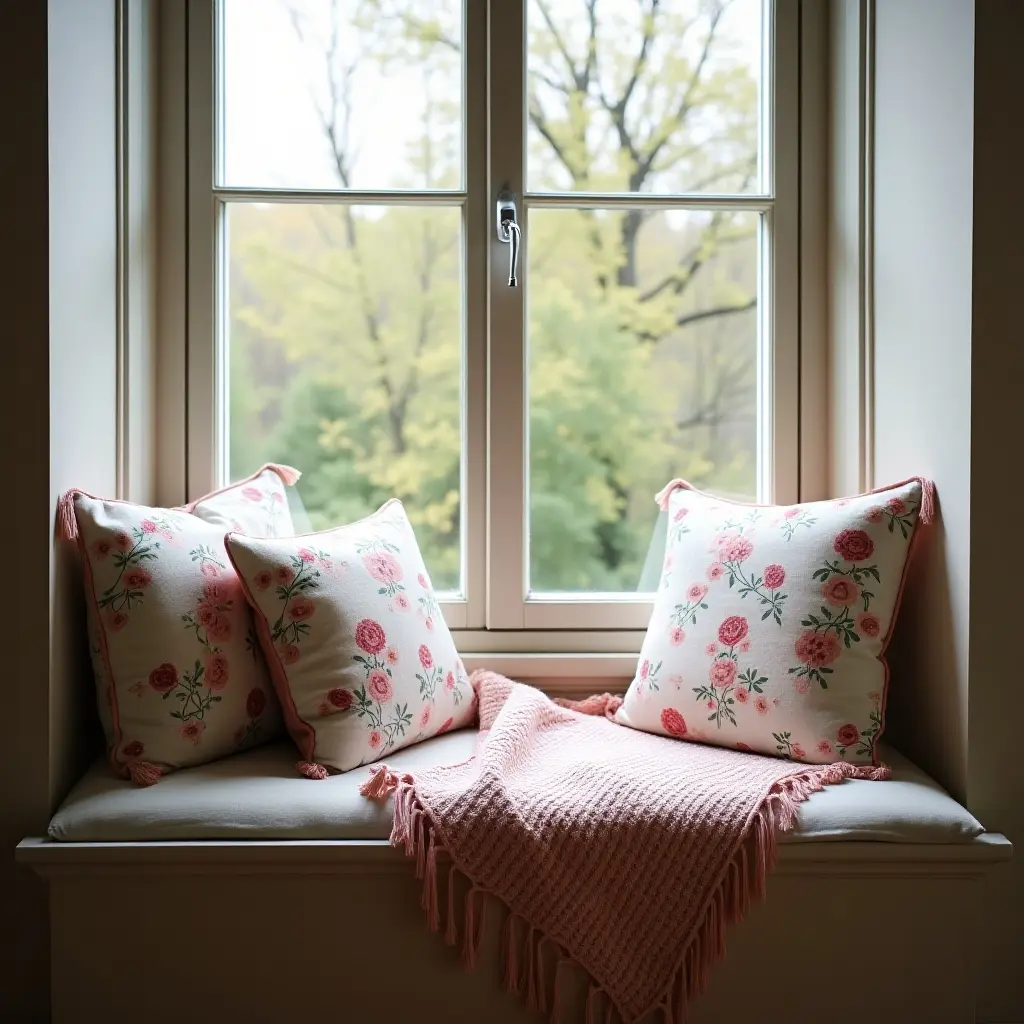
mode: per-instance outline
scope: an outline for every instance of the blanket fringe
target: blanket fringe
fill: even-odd
[[[688,1003],[707,989],[713,967],[725,956],[727,928],[742,918],[752,903],[764,900],[767,876],[776,861],[778,835],[793,828],[799,805],[815,792],[848,778],[879,780],[890,777],[888,767],[856,766],[842,762],[823,766],[807,766],[774,784],[753,816],[745,836],[710,899],[703,920],[683,954],[679,966],[658,1003],[640,1017],[660,1008],[666,1024],[686,1024]],[[407,857],[415,859],[417,877],[423,880],[422,904],[430,930],[440,930],[437,856],[448,853],[417,794],[412,775],[398,775],[379,765],[362,789],[394,792],[394,818],[390,841],[393,846],[403,846]],[[508,913],[501,946],[503,987],[524,997],[530,1010],[544,1013],[550,1004],[546,976],[545,943],[555,947],[555,966],[550,1003],[552,1024],[561,1020],[557,997],[561,967],[568,962],[578,964],[556,941],[506,906]],[[462,961],[468,969],[477,965],[486,909],[488,892],[471,882],[464,899]],[[600,1024],[602,996],[606,1002],[604,1024],[625,1019],[607,991],[590,976],[585,1006],[586,1024]],[[457,942],[455,889],[457,874],[466,874],[452,864],[448,876],[446,940],[451,946]]]
[[[594,694],[582,700],[573,700],[566,698],[554,698],[554,703],[564,708],[588,715],[598,717],[603,716],[609,719],[613,719],[615,714],[622,705],[623,699],[621,695],[614,695],[606,692],[602,694]]]

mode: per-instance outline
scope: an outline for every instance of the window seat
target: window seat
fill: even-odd
[[[172,774],[146,790],[116,779],[103,761],[92,766],[54,816],[47,836],[19,843],[17,858],[47,881],[51,924],[51,1007],[53,1024],[78,1024],[86,1007],[88,1019],[224,1024],[224,1006],[232,1007],[230,1019],[251,1022],[338,1018],[356,1021],[444,1020],[449,1024],[530,1024],[540,1019],[502,989],[499,965],[503,910],[487,896],[479,970],[464,971],[459,954],[427,929],[413,866],[387,843],[392,810],[357,795],[365,768],[317,782],[296,776],[292,744],[278,743],[209,765]],[[847,781],[814,795],[801,807],[797,827],[782,845],[764,900],[728,933],[728,955],[713,973],[710,989],[691,1007],[690,1024],[750,1019],[767,1024],[819,1019],[825,1007],[831,1024],[861,1024],[866,969],[870,971],[872,1024],[974,1024],[975,966],[973,934],[983,878],[1012,848],[1002,835],[984,832],[978,821],[908,760],[890,748],[882,753],[894,776],[886,783]],[[433,739],[387,758],[396,769],[410,770],[471,757],[478,734],[470,729]],[[562,1005],[564,1021],[584,1020],[585,978],[568,966],[576,988]],[[182,949],[199,969],[188,971],[187,984],[168,984],[167,957]],[[398,965],[401,992],[415,992],[415,1003],[382,1004],[383,993],[394,992]],[[832,951],[795,977],[793,970],[817,944]],[[871,964],[847,950],[868,941]],[[641,1024],[662,1024],[659,1013]]]
[[[97,761],[71,792],[48,826],[50,840],[83,843],[150,841],[269,840],[381,840],[390,836],[391,808],[360,796],[357,789],[368,776],[366,767],[314,783],[295,774],[296,753],[289,742],[271,744],[215,763],[172,773],[150,788],[139,788],[115,777],[103,758]],[[890,747],[883,750],[883,760],[893,768],[892,780],[882,783],[848,780],[814,795],[801,807],[796,828],[783,838],[785,842],[864,840],[911,844],[945,844],[969,842],[984,832],[982,825],[918,767]],[[398,771],[415,771],[431,765],[455,763],[473,756],[477,731],[465,730],[432,739],[389,756],[387,763]]]

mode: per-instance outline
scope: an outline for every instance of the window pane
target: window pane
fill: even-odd
[[[460,188],[462,184],[462,3],[457,0],[222,0],[223,8],[224,184],[238,186],[319,189]]]
[[[699,486],[739,499],[756,500],[758,437],[757,366],[758,214],[690,211],[594,211],[530,209],[528,283],[530,591],[636,591],[657,514],[653,496],[670,478],[680,476]]]
[[[528,8],[528,188],[532,190],[677,193],[688,192],[743,192],[757,189],[762,23],[762,0],[608,0],[600,4],[579,0],[530,0]]]
[[[249,473],[265,461],[284,462],[304,471],[298,486],[315,530],[351,522],[398,495],[406,504],[436,588],[460,590],[461,315],[461,209],[444,207],[356,207],[344,205],[238,204],[227,206],[229,273],[229,458],[231,479]]]

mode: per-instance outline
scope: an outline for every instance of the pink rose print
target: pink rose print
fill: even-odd
[[[677,626],[676,626],[669,629],[669,638],[672,645],[677,646],[681,645],[685,638],[685,633],[683,629]]]
[[[754,701],[754,706],[758,714],[764,716],[768,714],[770,706],[766,698],[762,696],[758,696]]]
[[[888,500],[885,507],[890,513],[897,516],[904,515],[907,510],[906,503],[897,496]]]
[[[251,718],[258,718],[263,712],[267,705],[267,697],[264,690],[258,687],[252,689],[247,696],[246,705],[246,713]]]
[[[251,485],[242,489],[242,493],[243,497],[252,502],[260,502],[263,498],[263,491],[259,488]]]
[[[797,658],[804,664],[811,668],[819,668],[829,665],[837,659],[841,651],[840,641],[834,635],[826,633],[815,633],[812,629],[801,634],[796,643],[795,648]]]
[[[152,534],[157,533],[159,528],[152,520],[145,519],[140,523],[142,531],[146,534]]]
[[[748,640],[744,640],[738,645],[738,649],[740,653],[749,653],[751,646],[751,642]]]
[[[298,556],[304,563],[311,564],[317,561],[316,555],[309,548],[301,548],[298,552]]]
[[[300,658],[300,650],[298,646],[294,644],[286,644],[279,649],[279,654],[282,661],[285,665],[291,665],[296,663]]]
[[[272,577],[270,572],[266,570],[260,572],[253,578],[253,582],[257,589],[262,590],[268,589],[271,585],[272,581]]]
[[[709,656],[714,656],[717,652],[718,649],[716,644],[713,642],[706,645],[705,649],[705,654]]]
[[[177,687],[179,680],[178,671],[172,663],[164,663],[150,672],[149,679],[150,686],[157,692],[162,694],[170,692]]]
[[[793,743],[791,747],[791,756],[797,758],[806,758],[806,752],[802,746],[798,743]]]
[[[641,681],[645,681],[648,677],[650,666],[649,660],[645,659],[640,666],[639,677]]]
[[[434,621],[431,616],[427,616],[424,622],[425,628],[431,633],[434,629]]]
[[[662,727],[669,735],[677,737],[682,737],[686,735],[687,731],[687,725],[682,715],[675,709],[670,707],[662,710],[660,717]]]
[[[724,571],[723,565],[719,562],[715,562],[710,565],[706,571],[706,574],[709,581],[714,582],[722,578]]]
[[[271,497],[272,501],[276,504],[284,504],[284,499],[283,495],[279,492],[275,491],[276,492],[272,492]]]
[[[445,687],[446,691],[450,692],[455,689],[456,680],[453,672],[449,671],[445,678]]]
[[[386,672],[379,669],[374,669],[369,673],[368,680],[368,689],[373,699],[382,704],[388,702],[391,698],[393,690],[392,689],[391,681]]]
[[[769,589],[774,590],[779,588],[785,583],[785,571],[783,566],[773,563],[766,567],[764,573],[764,585]]]
[[[372,750],[376,750],[380,748],[382,741],[382,737],[379,730],[373,729],[369,736],[369,744]]]
[[[401,612],[406,612],[410,610],[411,604],[405,594],[400,593],[395,596],[393,603],[394,610]]]
[[[219,691],[226,687],[229,677],[229,664],[226,656],[221,653],[213,653],[206,658],[205,675],[208,688],[213,691]]]
[[[706,703],[706,707],[710,710],[714,711],[716,708],[716,701],[713,699],[708,699]]]
[[[831,606],[841,608],[854,604],[860,597],[860,587],[850,578],[840,575],[834,575],[822,586],[822,594],[825,601]]]
[[[276,580],[280,583],[286,585],[290,584],[294,578],[294,572],[290,567],[280,566],[274,573]]]
[[[115,545],[122,551],[129,551],[133,546],[131,538],[125,533],[118,533],[115,538]]]
[[[215,616],[212,624],[207,627],[208,634],[215,639],[225,639],[229,637],[231,633],[231,623],[227,616],[222,613],[218,612]]]
[[[230,604],[234,597],[233,589],[227,584],[223,582],[208,582],[203,587],[203,596],[206,601],[218,605]]]
[[[859,732],[856,725],[848,723],[837,729],[836,739],[840,747],[847,747],[853,745],[859,740]]]
[[[394,584],[399,582],[403,579],[404,575],[400,562],[392,555],[386,552],[376,552],[364,555],[362,559],[364,565],[371,576],[379,582],[386,584]]]
[[[454,719],[450,717],[445,721],[437,731],[436,735],[440,735],[447,732],[453,724]]]
[[[431,716],[431,706],[427,705],[422,710],[419,716],[419,728],[424,730],[428,726]]]
[[[870,523],[875,524],[882,522],[884,512],[883,508],[879,506],[875,506],[868,509],[865,515],[866,520]]]
[[[865,531],[858,529],[845,529],[835,537],[833,546],[836,553],[846,561],[853,563],[864,561],[872,556],[874,549],[874,544],[870,537]]]
[[[203,561],[200,566],[200,571],[205,578],[214,579],[220,576],[220,569],[217,564],[209,561]]]
[[[687,592],[687,597],[690,602],[699,602],[704,598],[708,591],[708,587],[703,584],[699,584],[695,583],[690,586]]]
[[[126,744],[122,749],[124,756],[131,758],[140,758],[144,752],[144,745],[137,739]]]
[[[736,701],[741,704],[746,704],[750,698],[750,694],[748,690],[742,687],[741,687],[736,690],[735,697]]]
[[[750,540],[742,536],[738,536],[728,540],[720,549],[720,556],[722,561],[740,563],[749,558],[753,552],[753,545]]]
[[[357,624],[355,632],[355,639],[358,646],[368,654],[375,655],[381,652],[386,647],[386,637],[383,627],[376,621],[369,619],[363,619]]]
[[[689,510],[685,508],[679,508],[673,516],[673,522],[678,523],[687,515]]]
[[[397,664],[399,658],[397,650],[393,647],[389,647],[387,650],[386,657],[388,664],[393,665]]]
[[[798,507],[791,507],[784,510],[783,515],[785,519],[791,519],[800,515],[803,510]]]
[[[344,711],[351,707],[353,703],[353,696],[350,690],[340,687],[335,687],[330,690],[328,694],[328,699],[331,705],[339,710]]]
[[[810,678],[805,675],[796,678],[794,681],[794,689],[798,694],[803,695],[809,692],[810,688]]]
[[[310,618],[314,614],[316,607],[313,601],[306,597],[296,597],[292,601],[289,607],[288,612],[290,618],[296,621],[304,621]]]
[[[119,631],[128,623],[128,615],[122,611],[118,611],[110,614],[107,618],[107,624],[112,631]]]
[[[112,546],[108,540],[98,540],[92,545],[92,549],[96,557],[100,559],[105,559],[110,553]]]
[[[746,618],[741,616],[730,616],[721,623],[718,632],[718,639],[724,646],[731,647],[742,641],[748,635],[748,623]]]
[[[148,570],[141,568],[135,568],[126,573],[124,578],[125,584],[129,589],[142,589],[152,583],[152,575]]]
[[[426,645],[420,645],[418,653],[420,663],[424,670],[429,670],[433,665],[433,657]]]
[[[857,615],[856,620],[857,631],[862,635],[874,638],[880,634],[880,620],[874,615],[866,612]]]
[[[818,753],[825,755],[830,755],[832,752],[832,747],[829,741],[822,739],[824,740],[819,741],[816,748]]]
[[[417,581],[422,589],[429,589],[429,582],[426,577],[423,573],[417,573]]]
[[[726,657],[722,657],[713,662],[709,670],[709,677],[714,685],[719,686],[729,686],[735,681],[737,673],[737,664],[730,658]],[[714,707],[714,701],[711,706]]]
[[[205,730],[205,723],[197,719],[191,719],[184,722],[180,727],[179,732],[182,739],[192,742],[194,745],[198,745]]]

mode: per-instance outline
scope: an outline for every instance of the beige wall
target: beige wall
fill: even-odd
[[[1019,441],[1024,425],[1024,355],[1020,307],[1024,208],[1007,196],[1024,169],[1019,127],[1024,100],[1018,49],[1024,34],[1024,5],[996,0],[878,0],[876,9],[874,177],[875,479],[879,483],[920,471],[937,482],[942,521],[915,572],[914,586],[893,649],[892,728],[900,743],[944,782],[992,829],[1004,832],[1019,846],[1016,862],[992,874],[987,893],[979,959],[978,1021],[1024,1021],[1024,771],[1016,751],[1014,652],[1008,642],[1020,634],[1018,586],[1013,571],[1012,529],[994,517],[993,497],[1007,493],[1010,511],[1022,506]]]
[[[16,869],[9,852],[24,835],[43,833],[52,807],[63,797],[89,752],[91,688],[81,672],[85,664],[73,556],[51,543],[56,497],[71,484],[109,493],[116,487],[115,424],[116,373],[115,270],[114,0],[53,0],[47,4],[5,4],[0,11],[0,38],[9,41],[0,64],[0,100],[5,134],[4,159],[0,161],[0,195],[4,197],[3,348],[6,359],[0,379],[0,428],[17,482],[17,503],[2,505],[0,528],[8,539],[8,581],[0,599],[9,637],[5,658],[8,698],[0,757],[0,838],[9,853],[0,859],[0,1020],[45,1020],[48,1005],[46,892],[28,872]]]
[[[1005,832],[1017,845],[1016,859],[991,877],[985,911],[988,924],[980,952],[984,968],[978,1019],[989,1021],[1024,1021],[1024,761],[1020,755],[1020,676],[1015,642],[1021,637],[1021,597],[1012,539],[1017,529],[1013,519],[1024,506],[1021,447],[1024,430],[1024,335],[1021,303],[1023,262],[1024,206],[1013,194],[1024,172],[1021,129],[1024,94],[1020,49],[1024,34],[1024,5],[1003,0],[977,0],[975,30],[974,155],[975,159],[971,421],[971,521],[969,757],[968,794],[971,809],[992,828]]]
[[[4,353],[0,381],[0,433],[8,447],[9,464],[17,480],[18,503],[0,502],[0,532],[10,540],[5,555],[9,584],[0,589],[0,614],[11,638],[5,646],[5,724],[0,763],[0,907],[0,1020],[25,1021],[41,1019],[47,1010],[47,964],[46,893],[38,879],[13,864],[13,847],[26,834],[36,833],[46,824],[48,808],[48,685],[47,674],[49,582],[48,342],[47,123],[47,13],[45,4],[0,4],[0,39],[7,41],[0,65],[0,122],[4,127],[3,158],[0,163],[3,240],[0,279],[0,352]]]

